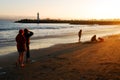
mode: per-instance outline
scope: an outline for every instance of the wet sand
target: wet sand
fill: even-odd
[[[0,57],[0,80],[120,80],[120,35],[113,35],[115,36],[104,37],[105,42],[90,42],[78,43],[62,44],[53,46],[48,48],[32,50],[31,53],[31,63],[27,63],[24,68],[16,67],[15,65],[15,61],[17,57],[17,53],[13,53],[12,55],[8,55]]]

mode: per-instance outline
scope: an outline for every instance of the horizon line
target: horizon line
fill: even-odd
[[[46,19],[48,19],[53,20],[51,19],[56,20],[120,20],[120,18],[99,18],[101,19],[97,18],[53,18],[48,17],[44,18],[40,18],[41,20]],[[0,17],[0,20],[15,20],[28,19],[37,19],[37,17],[35,16],[25,16],[27,17],[23,16],[25,17],[21,16],[8,16],[6,17]]]

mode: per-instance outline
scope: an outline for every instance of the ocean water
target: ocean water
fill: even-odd
[[[71,43],[78,42],[78,33],[81,28],[82,30],[82,35],[81,40],[82,42],[90,40],[93,35],[95,34],[98,36],[96,37],[101,37],[109,35],[118,34],[120,33],[120,25],[78,25],[62,24],[44,24],[39,24],[23,23],[14,23],[14,21],[4,20],[0,20],[0,55],[9,54],[17,51],[16,46],[15,38],[18,33],[19,29],[22,29],[27,28],[31,31],[35,33],[34,34],[31,38],[31,42],[30,47],[32,49],[36,49],[45,48],[58,44]]]

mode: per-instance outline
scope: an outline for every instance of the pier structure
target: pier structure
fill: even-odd
[[[37,20],[39,23],[40,20],[39,15],[39,11],[37,14]]]

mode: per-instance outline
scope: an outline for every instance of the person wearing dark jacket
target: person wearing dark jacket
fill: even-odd
[[[30,42],[30,38],[34,33],[30,31],[26,28],[24,30],[24,36],[26,40],[26,49],[27,47],[26,54],[26,62],[29,62],[30,60],[30,47],[29,49]]]
[[[26,50],[26,40],[24,36],[24,30],[20,29],[22,30],[19,30],[19,34],[17,34],[16,39],[15,37],[17,45],[17,49],[19,53],[19,57],[16,63],[16,67],[19,63],[21,67],[24,67],[24,54]]]

